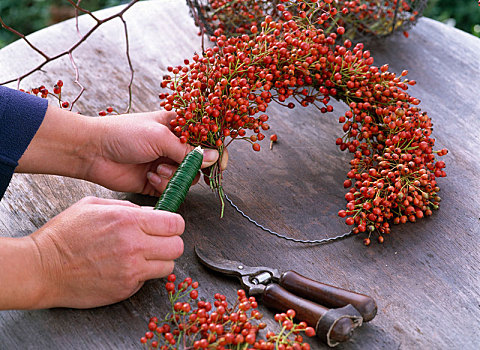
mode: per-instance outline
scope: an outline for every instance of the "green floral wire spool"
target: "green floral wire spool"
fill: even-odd
[[[169,182],[164,192],[163,192],[154,209],[157,210],[162,210],[172,212],[176,212],[184,201],[190,187],[202,165],[203,159],[203,151],[200,147],[196,147],[194,150],[188,153]]]

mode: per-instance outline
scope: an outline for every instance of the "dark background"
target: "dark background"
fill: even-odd
[[[0,14],[6,24],[25,34],[31,33],[51,24],[56,23],[74,16],[74,11],[72,6],[65,0],[0,0]],[[480,8],[476,0],[429,0],[429,4],[423,15],[449,24],[472,34],[480,37]],[[85,8],[92,11],[129,2],[126,0],[85,0],[80,4]],[[15,35],[0,27],[0,48],[18,39]]]

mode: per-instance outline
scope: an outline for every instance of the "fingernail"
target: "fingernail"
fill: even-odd
[[[157,185],[161,183],[161,178],[156,174],[152,172],[147,172],[147,178],[153,185]]]
[[[157,174],[160,176],[164,177],[169,178],[173,175],[173,170],[168,167],[163,165],[159,165],[157,168]]]
[[[205,149],[203,155],[203,161],[206,162],[215,162],[218,158],[218,152],[217,150],[209,149]]]

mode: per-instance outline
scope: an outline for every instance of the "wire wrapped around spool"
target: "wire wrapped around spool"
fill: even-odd
[[[154,209],[159,210],[163,210],[171,212],[176,212],[184,201],[190,187],[202,165],[203,159],[203,151],[200,147],[196,147],[194,150],[188,153],[169,182],[164,192],[163,192]]]

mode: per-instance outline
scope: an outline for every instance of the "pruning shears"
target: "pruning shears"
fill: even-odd
[[[317,336],[330,346],[334,346],[341,342],[347,341],[353,335],[353,330],[365,322],[372,320],[376,316],[377,308],[375,300],[369,296],[319,282],[306,277],[294,271],[288,271],[281,273],[278,269],[262,266],[250,267],[240,262],[219,258],[210,259],[196,245],[195,252],[200,262],[210,269],[223,274],[237,277],[241,282],[243,287],[249,294],[260,298],[267,307],[283,312],[289,309],[294,309],[297,318],[315,329]]]

